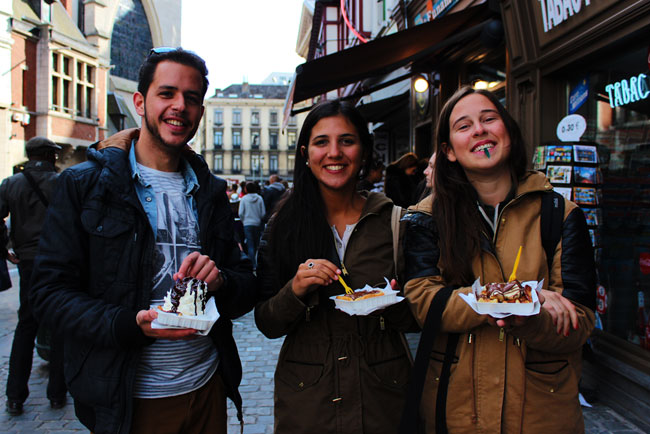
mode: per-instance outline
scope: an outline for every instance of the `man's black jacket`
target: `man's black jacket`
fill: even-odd
[[[42,233],[39,254],[36,259],[31,298],[36,314],[59,333],[65,333],[65,378],[75,402],[76,413],[82,423],[96,433],[129,433],[132,414],[132,394],[137,365],[142,347],[154,341],[144,335],[134,319],[138,311],[149,308],[152,280],[156,267],[154,263],[155,237],[134,189],[127,153],[116,148],[108,148],[102,152],[89,148],[88,161],[64,171],[60,176]],[[185,155],[195,172],[200,186],[193,194],[197,205],[202,252],[215,261],[225,278],[225,285],[217,291],[215,301],[221,316],[209,334],[219,351],[219,370],[231,398],[241,412],[241,398],[237,389],[241,379],[241,364],[233,337],[231,320],[250,311],[255,303],[255,289],[251,263],[241,252],[233,238],[233,218],[226,195],[226,182],[211,175],[204,161],[192,152]]]

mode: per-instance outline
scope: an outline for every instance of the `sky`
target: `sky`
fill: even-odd
[[[297,65],[305,61],[295,52],[303,0],[283,0],[279,1],[259,0],[182,0],[181,42],[183,47],[196,52],[206,61],[209,72],[210,85],[206,96],[213,96],[215,88],[223,89],[231,84],[241,84],[246,77],[249,84],[259,84],[272,72],[294,72]]]

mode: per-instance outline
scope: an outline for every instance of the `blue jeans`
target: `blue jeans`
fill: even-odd
[[[262,232],[262,225],[256,226],[250,225],[248,226],[244,226],[244,232],[246,241],[247,251],[247,255],[251,260],[255,269],[256,267],[256,254],[259,244]]]

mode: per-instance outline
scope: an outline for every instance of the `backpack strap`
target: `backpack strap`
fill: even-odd
[[[49,202],[42,191],[33,177],[28,171],[25,171],[21,172],[25,177],[32,188],[46,208],[49,206]]]
[[[563,196],[553,190],[542,195],[541,202],[541,214],[540,227],[542,244],[547,258],[548,269],[550,275],[555,249],[561,239],[563,226],[564,212],[565,205]]]
[[[397,205],[393,205],[391,216],[391,225],[393,245],[393,251],[394,269],[396,279],[397,277],[397,263],[398,259],[399,239],[399,222],[401,217],[402,211],[402,207]]]
[[[419,409],[430,358],[435,339],[439,332],[442,314],[449,298],[454,290],[450,285],[438,291],[431,302],[424,325],[416,353],[416,357],[407,388],[405,403],[398,433],[403,434],[417,434],[420,421]],[[440,377],[436,403],[436,433],[441,434],[446,433],[446,406],[447,388],[449,379],[451,363],[453,359],[459,335],[449,333],[446,352]]]

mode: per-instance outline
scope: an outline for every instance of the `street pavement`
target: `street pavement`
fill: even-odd
[[[273,374],[282,339],[268,340],[257,331],[254,322],[253,313],[249,314],[235,321],[234,328],[235,338],[238,344],[244,374],[240,389],[244,404],[244,434],[269,434],[273,432]],[[4,410],[4,401],[0,410],[0,433],[75,433],[88,431],[76,420],[71,397],[64,409],[51,410],[45,392],[47,383],[48,365],[35,353],[32,373],[29,384],[30,395],[25,403],[23,415],[15,417],[9,416]],[[11,289],[0,293],[0,384],[3,392],[6,384],[10,351],[13,334],[17,319],[18,299],[18,273],[14,266],[9,269],[15,286]],[[587,434],[634,434],[643,432],[624,417],[607,407],[596,403],[592,408],[583,408]],[[240,434],[234,406],[229,401],[229,434]],[[416,345],[417,335],[412,335],[408,337],[413,347]]]

